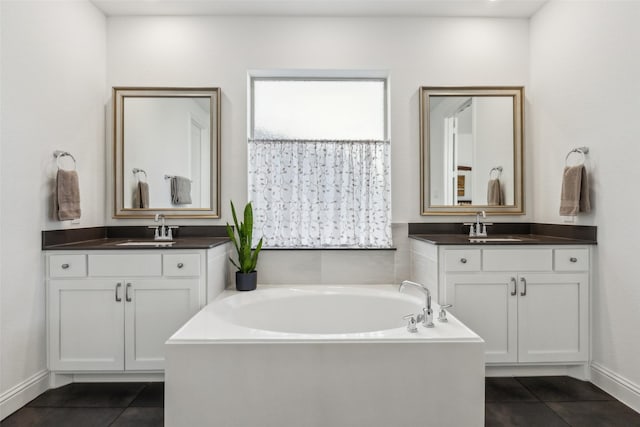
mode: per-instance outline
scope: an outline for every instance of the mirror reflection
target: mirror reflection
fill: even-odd
[[[521,99],[522,88],[497,89],[493,88],[421,88],[421,140],[422,158],[421,162],[423,214],[457,213],[474,212],[479,208],[494,213],[522,213],[521,148],[522,144]]]
[[[168,216],[187,216],[218,217],[218,202],[218,152],[219,148],[218,133],[219,98],[217,89],[154,89],[114,88],[115,117],[116,177],[116,217],[150,215],[162,213]]]

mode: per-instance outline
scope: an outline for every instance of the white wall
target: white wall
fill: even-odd
[[[1,1],[1,91],[0,105],[2,113],[0,187],[2,202],[0,210],[0,256],[2,267],[0,274],[0,361],[0,420],[11,410],[12,399],[20,387],[38,379],[46,368],[45,325],[45,294],[41,245],[41,230],[102,225],[105,217],[104,117],[106,57],[106,19],[88,1]],[[51,193],[56,168],[53,153],[57,149],[68,150],[77,159],[80,182],[82,217],[78,225],[52,220]]]
[[[407,278],[409,254],[406,223],[425,220],[419,213],[419,105],[418,88],[423,85],[526,85],[528,77],[528,21],[517,19],[402,18],[234,17],[113,17],[108,19],[107,86],[216,86],[222,89],[222,162],[221,220],[205,221],[210,224],[225,224],[230,219],[229,199],[242,206],[247,199],[247,71],[258,69],[343,69],[387,70],[390,76],[390,109],[392,156],[393,239],[398,251],[370,253],[346,252],[320,256],[303,251],[263,252],[258,266],[260,283],[329,283],[333,281],[356,283],[390,283]],[[108,224],[123,223],[109,217]],[[430,217],[426,220],[439,222],[443,219]],[[300,271],[309,271],[308,275],[300,277]],[[448,217],[452,222],[461,218]],[[343,272],[338,277],[331,272]]]
[[[532,112],[529,123],[533,140],[528,154],[533,157],[534,195],[533,215],[536,222],[562,223],[563,219],[558,214],[562,172],[566,153],[574,147],[589,146],[588,165],[592,189],[592,213],[577,217],[577,224],[598,225],[598,240],[592,297],[593,343],[593,361],[597,380],[601,385],[613,378],[628,384],[618,391],[618,398],[628,394],[627,401],[640,411],[640,336],[638,332],[640,299],[637,263],[640,246],[637,217],[640,207],[638,192],[640,148],[640,128],[637,123],[640,112],[640,32],[640,3],[621,1],[552,1],[536,14],[531,23],[531,83],[529,93]]]
[[[222,88],[222,220],[217,222],[224,224],[230,217],[229,199],[240,205],[247,197],[246,138],[247,90],[247,71],[251,69],[386,69],[390,72],[391,116],[393,222],[424,221],[419,214],[418,88],[422,85],[526,85],[528,76],[528,20],[502,19],[411,18],[197,17],[113,17],[108,19],[108,86],[218,86]]]

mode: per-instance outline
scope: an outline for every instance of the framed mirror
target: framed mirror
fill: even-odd
[[[114,121],[114,218],[133,218],[152,217],[156,214],[177,218],[220,218],[220,88],[159,88],[113,87]]]
[[[491,214],[523,214],[523,87],[420,87],[420,167],[421,215],[462,215],[483,210]]]

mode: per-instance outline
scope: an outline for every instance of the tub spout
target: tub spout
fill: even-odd
[[[406,280],[401,283],[399,290],[400,293],[407,286],[414,287],[422,291],[425,295],[425,305],[423,308],[423,314],[418,316],[418,321],[421,321],[424,327],[430,328],[434,327],[433,320],[433,312],[431,306],[431,294],[428,288],[421,284]]]

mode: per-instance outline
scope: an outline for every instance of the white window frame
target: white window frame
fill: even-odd
[[[384,114],[384,125],[383,140],[389,140],[390,136],[389,95],[389,72],[381,70],[252,70],[248,72],[248,84],[247,89],[249,94],[247,108],[248,113],[247,128],[248,139],[254,139],[254,127],[255,101],[254,82],[257,80],[276,80],[320,81],[324,80],[331,81],[382,81],[384,85],[384,96],[383,100]]]
[[[267,80],[280,81],[376,81],[383,83],[383,134],[379,141],[390,142],[390,77],[388,71],[376,70],[252,70],[248,72],[247,85],[247,141],[260,141],[254,138],[255,110],[255,82]],[[251,198],[250,184],[248,181],[247,186],[248,199]],[[359,139],[352,142],[373,141],[370,139]],[[314,247],[318,249],[330,249],[331,247],[320,246]],[[249,151],[247,151],[247,166],[250,162]],[[384,247],[374,246],[370,248],[380,249]],[[301,246],[300,249],[308,249],[308,246]],[[391,205],[388,212],[391,216]],[[291,249],[299,248],[294,245]],[[317,141],[325,141],[323,138]],[[362,247],[363,250],[370,247]]]

